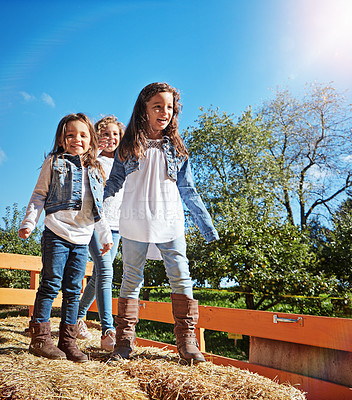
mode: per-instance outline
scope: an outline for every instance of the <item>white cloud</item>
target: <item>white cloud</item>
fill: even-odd
[[[335,177],[336,177],[336,173],[333,171],[327,168],[319,167],[315,165],[311,167],[307,173],[307,175],[310,179],[313,186],[323,184],[329,181]]]
[[[55,103],[53,99],[50,95],[46,93],[42,93],[42,94],[41,98],[44,103],[54,108],[55,107]]]
[[[52,97],[48,94],[44,92],[41,94],[40,99],[33,95],[25,91],[20,91],[19,93],[23,98],[25,102],[30,103],[28,102],[38,101],[38,100],[47,105],[54,108],[55,107],[55,103]]]
[[[349,155],[342,157],[342,161],[346,162],[347,163],[351,163],[352,161],[352,155]]]
[[[21,91],[20,93],[25,101],[28,102],[36,100],[36,97],[24,91]]]
[[[0,148],[0,165],[5,161],[7,160],[7,157],[3,150]]]

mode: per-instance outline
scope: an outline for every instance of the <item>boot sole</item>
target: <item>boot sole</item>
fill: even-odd
[[[119,362],[128,360],[132,359],[129,357],[125,358],[121,356],[117,355],[115,355],[111,357],[110,356],[109,361],[114,361]]]
[[[34,351],[30,349],[29,348],[29,353],[35,356],[45,358],[52,360],[65,360],[68,358],[65,356],[55,357],[51,357],[41,354],[37,353]]]
[[[181,361],[187,364],[188,365],[196,365],[202,363],[207,361],[204,359],[198,360],[200,359],[186,359],[182,357],[180,357]]]

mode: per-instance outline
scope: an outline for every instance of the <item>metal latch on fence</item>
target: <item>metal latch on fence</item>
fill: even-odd
[[[276,324],[280,322],[285,323],[297,323],[301,326],[303,326],[303,317],[292,318],[288,318],[278,317],[278,315],[274,314],[273,317],[273,323],[275,323]]]

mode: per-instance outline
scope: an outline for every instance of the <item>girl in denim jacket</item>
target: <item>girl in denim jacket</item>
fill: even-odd
[[[88,257],[88,247],[94,228],[98,232],[103,255],[112,248],[112,238],[110,229],[104,218],[102,200],[103,195],[104,175],[101,166],[97,161],[97,140],[92,123],[86,115],[79,113],[66,115],[59,123],[56,133],[54,148],[44,162],[39,177],[28,206],[25,217],[19,230],[19,235],[23,240],[28,237],[38,222],[43,207],[46,214],[44,222],[45,227],[41,242],[43,268],[41,282],[36,295],[33,313],[29,326],[31,341],[29,348],[30,353],[53,359],[67,359],[78,362],[86,362],[89,358],[77,348],[76,344],[77,328],[77,318],[80,294]],[[61,288],[63,297],[61,311],[61,318],[58,348],[54,345],[51,339],[50,321],[49,320],[53,301]]]
[[[144,88],[138,96],[130,121],[115,156],[113,167],[104,192],[104,198],[110,197],[124,185],[124,193],[120,213],[120,233],[122,238],[123,276],[118,303],[118,310],[115,348],[112,355],[113,359],[128,358],[134,349],[135,335],[135,326],[138,321],[139,294],[143,283],[143,272],[149,243],[155,243],[161,253],[172,290],[171,297],[177,347],[181,357],[188,362],[201,362],[205,359],[199,350],[194,330],[198,320],[198,303],[193,297],[192,283],[186,252],[186,245],[184,227],[184,215],[182,201],[188,208],[192,218],[204,237],[209,242],[218,239],[218,234],[213,225],[211,218],[194,186],[187,150],[178,132],[178,116],[180,107],[178,90],[165,83],[152,83]]]

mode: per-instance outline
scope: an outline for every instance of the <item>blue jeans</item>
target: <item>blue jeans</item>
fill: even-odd
[[[184,294],[193,299],[193,284],[190,276],[189,269],[188,260],[186,256],[186,243],[184,235],[172,241],[164,243],[155,243],[161,253],[171,288],[173,293]],[[138,298],[144,281],[144,276],[143,272],[149,243],[135,241],[122,237],[122,244],[123,268],[123,275],[120,293],[120,297],[125,298]]]
[[[61,321],[68,324],[76,324],[80,295],[82,287],[82,281],[85,275],[86,266],[88,257],[88,245],[80,245],[69,242],[55,234],[46,227],[41,238],[42,264],[43,264],[41,282],[38,289],[34,306],[32,321],[37,322],[48,322],[50,317],[53,301],[57,296],[61,288],[63,297],[61,311]]]
[[[107,329],[114,329],[112,311],[112,292],[113,270],[113,262],[117,253],[120,239],[119,231],[112,231],[113,243],[112,249],[106,254],[103,257],[100,250],[102,247],[99,241],[98,234],[94,231],[91,241],[89,245],[89,250],[94,263],[93,272],[91,277],[85,289],[79,304],[78,318],[82,319],[85,317],[88,310],[96,297],[100,321],[101,321],[102,332],[104,335]]]

